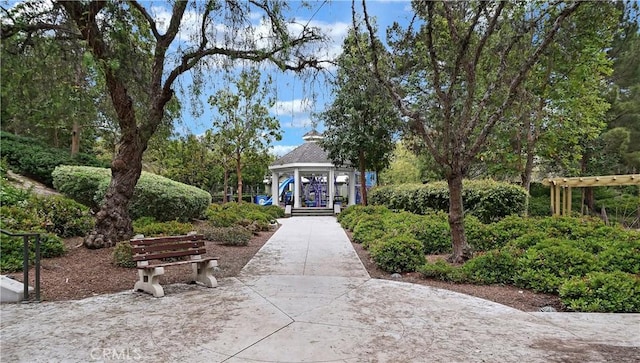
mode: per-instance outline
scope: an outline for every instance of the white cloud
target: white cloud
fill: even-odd
[[[289,101],[277,101],[273,107],[271,107],[269,111],[273,114],[279,116],[294,116],[302,114],[307,114],[313,110],[313,104],[312,100],[305,98],[300,99],[296,99]]]
[[[294,117],[288,126],[290,127],[297,128],[309,128],[312,126],[312,122],[311,118],[307,117]]]
[[[296,148],[299,145],[273,145],[270,152],[278,157],[280,157],[286,154]]]

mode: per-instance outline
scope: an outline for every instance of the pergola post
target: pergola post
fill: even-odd
[[[553,189],[555,194],[554,199],[554,215],[558,215],[559,216],[561,212],[561,201],[560,186],[556,185],[554,185]]]
[[[294,208],[300,208],[301,206],[300,198],[301,180],[299,168],[295,168],[294,171]]]
[[[278,173],[274,171],[272,173],[271,181],[272,201],[272,205],[279,205],[279,197],[280,199],[279,190],[279,180]]]

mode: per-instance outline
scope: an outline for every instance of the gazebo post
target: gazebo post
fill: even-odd
[[[301,208],[300,197],[301,181],[299,168],[295,168],[294,171],[294,208]]]
[[[348,204],[351,205],[355,205],[356,203],[356,190],[355,186],[356,182],[356,175],[355,171],[351,171],[349,174],[349,184],[348,191],[349,189],[348,196],[348,200],[349,198]]]
[[[335,177],[335,172],[333,168],[332,167],[329,171],[328,178],[327,178],[329,197],[328,204],[327,204],[329,208],[333,208],[335,192],[335,185],[334,181]]]
[[[271,188],[272,192],[272,205],[276,205],[279,206],[279,197],[280,199],[279,190],[279,177],[277,172],[273,171],[272,172],[272,184]]]

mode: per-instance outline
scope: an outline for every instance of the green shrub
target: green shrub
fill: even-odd
[[[359,219],[359,221],[353,231],[353,238],[354,242],[359,243],[363,243],[365,248],[367,248],[374,241],[380,238],[385,235],[385,231],[384,224],[379,216],[367,215]]]
[[[472,215],[466,215],[464,219],[465,234],[467,239],[467,241],[474,251],[487,251],[499,247],[494,243],[493,232],[489,226],[484,224],[476,217]]]
[[[105,187],[108,183],[111,177],[111,173],[110,169],[93,167],[59,166],[52,173],[54,187],[60,192],[82,204],[86,205],[92,209],[98,211],[101,200],[96,198],[99,189]]]
[[[422,221],[422,227],[418,230],[414,232],[415,236],[423,245],[423,254],[432,254],[449,253],[452,251],[451,232],[448,221],[448,215],[443,212],[432,212],[423,216]]]
[[[205,214],[210,224],[216,227],[230,227],[235,225],[239,225],[257,231],[262,231],[269,230],[271,222],[275,221],[276,216],[280,215],[276,208],[281,209],[275,205],[274,208],[268,209],[260,205],[249,203],[241,203],[231,202],[223,204],[214,204],[210,205]]]
[[[566,279],[583,276],[589,272],[596,271],[600,269],[597,258],[593,254],[576,247],[573,241],[561,239],[546,239],[526,251],[518,261],[518,272],[514,279],[515,283],[519,286],[532,289],[539,292],[557,293],[558,289]]]
[[[409,235],[401,235],[390,237],[384,237],[370,245],[371,257],[381,269],[390,272],[402,272],[415,271],[419,266],[423,265],[425,261],[422,244],[416,239]]]
[[[0,228],[14,232],[20,231],[27,232],[45,232],[45,224],[35,209],[30,207],[27,201],[26,204],[22,206],[18,205],[12,206],[0,206]]]
[[[71,199],[60,196],[47,196],[45,197],[39,197],[32,199],[32,204],[38,214],[45,224],[45,229],[50,232],[62,237],[85,236],[94,227],[94,219],[91,215],[89,209],[85,206]]]
[[[282,218],[286,215],[284,209],[279,206],[275,205],[271,205],[269,206],[260,206],[271,218],[272,219]]]
[[[513,215],[491,224],[486,227],[490,232],[488,238],[492,238],[492,241],[485,241],[484,244],[487,249],[500,248],[506,245],[510,242],[518,238],[534,231],[537,229],[536,224],[536,220],[528,218]]]
[[[5,178],[0,178],[0,205],[5,206],[10,206],[18,204],[18,203],[27,201],[32,195],[31,190],[27,190],[16,187],[8,182]]]
[[[135,261],[133,261],[132,254],[132,248],[131,244],[127,241],[118,242],[114,248],[112,255],[112,260],[114,265],[126,268],[133,268],[137,265]]]
[[[383,206],[367,206],[353,205],[348,207],[338,215],[338,222],[341,224],[343,228],[353,231],[359,220],[361,218],[366,215],[386,215],[392,213],[389,209]]]
[[[428,262],[423,265],[418,267],[417,271],[421,273],[425,278],[433,278],[445,281],[458,282],[463,282],[465,279],[464,274],[460,266],[455,266],[448,263],[442,259],[437,259],[435,262],[431,263]]]
[[[358,215],[361,214],[361,210],[365,207],[360,205],[351,205],[340,212],[337,216],[337,220],[341,225],[344,229],[351,230],[355,227],[356,222],[355,220]]]
[[[129,208],[130,215],[134,219],[145,216],[151,216],[160,221],[169,221],[174,220],[185,221],[201,217],[209,206],[211,199],[210,194],[198,188],[181,183],[153,174],[143,171],[135,189]],[[59,191],[81,203],[96,209],[103,199],[110,181],[110,170],[106,169],[72,166],[60,166],[53,172],[54,185]]]
[[[134,222],[134,233],[144,235],[145,237],[166,236],[170,236],[185,235],[195,229],[191,223],[184,223],[176,221],[162,222],[148,222],[148,219],[143,219],[141,224],[140,219]]]
[[[512,283],[513,279],[518,263],[519,252],[516,250],[505,248],[504,249],[492,250],[477,256],[466,262],[462,267],[462,269],[467,279],[472,282],[482,284],[493,284],[497,283],[508,284]]]
[[[235,246],[246,246],[252,238],[252,232],[243,227],[239,226],[224,227],[206,226],[200,228],[199,233],[203,234],[207,240],[218,242],[224,245]]]
[[[463,203],[466,210],[484,223],[495,221],[512,214],[524,214],[527,196],[526,191],[521,187],[507,183],[497,182],[490,180],[465,180],[463,186]],[[393,185],[373,188],[368,195],[370,203],[376,205],[383,205],[392,210],[405,210],[413,213],[425,214],[433,210],[448,211],[449,202],[448,187],[445,181],[425,184],[415,184]]]
[[[68,150],[49,147],[35,139],[15,135],[5,132],[0,132],[0,142],[2,145],[2,156],[6,159],[12,170],[16,172],[30,177],[49,186],[52,186],[52,173],[55,167],[62,165],[88,165],[92,166],[105,167],[106,165],[93,156],[80,153],[72,157]]]
[[[21,271],[23,267],[23,241],[22,237],[10,237],[3,234],[0,237],[0,268],[1,272],[8,272]],[[66,251],[63,240],[59,237],[53,234],[45,233],[41,233],[40,238],[40,249],[42,258],[48,258],[62,256]],[[30,236],[29,243],[29,256],[30,264],[33,264],[35,259],[35,238]],[[11,231],[17,233],[18,231]]]
[[[544,232],[536,231],[518,237],[507,244],[508,247],[516,248],[518,249],[525,250],[535,245],[550,237]]]
[[[636,313],[640,312],[640,277],[622,272],[617,271],[613,272],[592,272],[583,277],[575,277],[563,283],[558,291],[562,302],[569,310],[585,312],[604,312],[627,313]]]
[[[604,270],[612,272],[615,271],[620,271],[635,274],[640,274],[640,238],[629,241],[617,241],[608,246],[605,250],[598,254]]]

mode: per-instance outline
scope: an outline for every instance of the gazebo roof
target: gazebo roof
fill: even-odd
[[[331,160],[329,159],[328,154],[317,142],[311,141],[307,141],[290,152],[276,160],[272,165],[273,166],[279,165],[296,164],[333,164]]]

